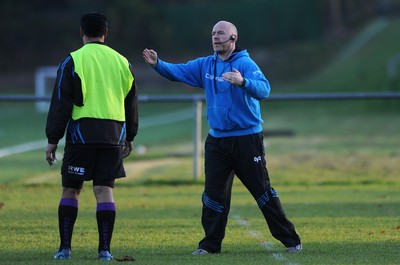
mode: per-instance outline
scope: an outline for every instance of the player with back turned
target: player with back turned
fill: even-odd
[[[58,209],[60,245],[54,259],[69,259],[71,255],[71,243],[74,225],[77,218],[79,197],[84,181],[93,181],[93,189],[97,204],[96,215],[99,236],[98,249],[98,260],[113,260],[110,245],[114,227],[116,209],[113,194],[113,190],[115,179],[126,177],[122,159],[129,155],[133,148],[133,141],[138,129],[137,92],[135,80],[128,60],[104,43],[108,33],[107,20],[103,14],[96,12],[91,12],[82,16],[80,31],[84,46],[70,54],[59,66],[47,120],[46,131],[48,142],[46,149],[46,159],[51,166],[56,160],[57,145],[66,130],[66,142],[61,170],[62,180],[62,193]]]
[[[207,109],[207,118],[210,126],[210,130],[205,143],[205,187],[202,197],[203,208],[201,221],[205,232],[205,237],[199,242],[198,247],[192,254],[199,255],[220,252],[230,208],[232,183],[234,174],[240,179],[253,196],[262,212],[270,230],[273,236],[285,245],[288,252],[300,252],[302,248],[301,241],[293,225],[286,217],[276,190],[271,187],[265,159],[260,108],[260,101],[269,97],[270,89],[269,83],[258,66],[250,57],[248,52],[236,46],[238,35],[237,29],[232,23],[225,21],[219,21],[213,28],[212,33],[213,55],[192,60],[184,64],[172,64],[159,59],[157,54],[154,50],[144,49],[143,54],[144,60],[158,73],[169,80],[183,82],[191,86],[203,88],[205,94]]]

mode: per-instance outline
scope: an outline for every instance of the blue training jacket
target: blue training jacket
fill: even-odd
[[[157,64],[154,68],[160,75],[170,80],[182,82],[191,86],[203,88],[205,93],[207,108],[207,117],[210,128],[210,134],[216,138],[235,136],[241,136],[262,132],[262,121],[260,110],[260,101],[267,98],[270,92],[270,86],[268,81],[256,63],[251,59],[247,50],[236,50],[227,61],[222,61],[216,54],[192,60],[184,64],[175,64],[166,62],[159,59]],[[245,79],[245,87],[240,87],[234,86],[223,79],[222,74],[226,72],[233,72],[233,68],[237,69]]]

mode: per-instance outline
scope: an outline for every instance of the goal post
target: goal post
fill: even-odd
[[[35,96],[38,97],[42,97],[51,96],[53,88],[57,73],[57,67],[55,66],[44,66],[38,68],[35,73]],[[37,111],[42,112],[47,112],[49,108],[49,102],[45,101],[36,101],[36,107]]]

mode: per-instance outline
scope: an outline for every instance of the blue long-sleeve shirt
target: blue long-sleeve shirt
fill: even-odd
[[[158,73],[169,80],[182,82],[191,86],[203,88],[205,94],[207,106],[207,117],[210,128],[210,134],[215,137],[219,137],[241,136],[261,132],[263,122],[260,111],[260,101],[267,98],[270,92],[270,86],[268,81],[258,66],[250,57],[246,50],[240,50],[234,52],[228,60],[223,61],[218,57],[216,53],[207,57],[203,57],[190,61],[185,64],[174,64],[163,61],[159,59],[157,64],[154,68]],[[241,87],[233,86],[230,82],[224,81],[222,74],[226,72],[233,72],[233,68],[237,69],[245,79],[245,86]]]

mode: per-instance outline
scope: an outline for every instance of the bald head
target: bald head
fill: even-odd
[[[228,35],[233,35],[237,37],[238,34],[236,26],[232,23],[227,21],[220,21],[216,23],[213,28],[213,32],[223,31]]]

